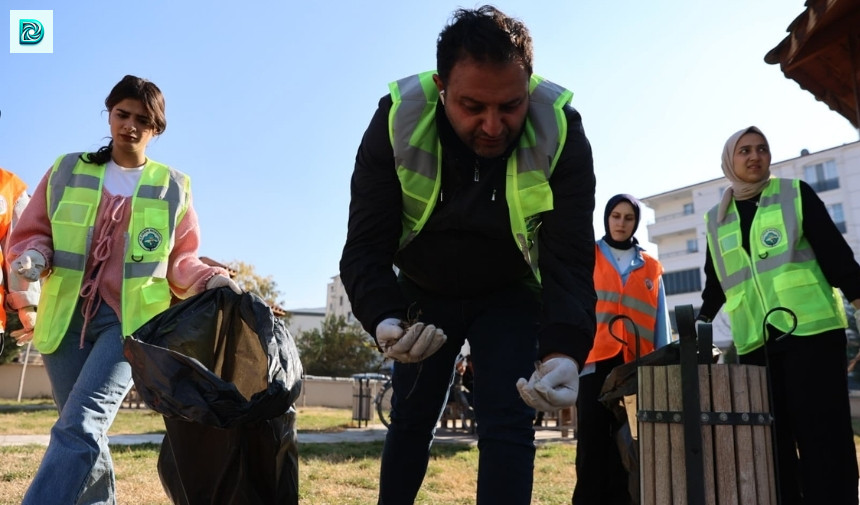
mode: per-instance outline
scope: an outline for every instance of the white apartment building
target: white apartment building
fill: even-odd
[[[706,247],[705,213],[718,203],[728,184],[724,177],[695,184],[641,199],[654,213],[654,222],[647,225],[649,241],[657,246],[657,255],[664,268],[664,284],[674,329],[674,307],[681,305],[692,305],[697,313],[701,303],[701,295],[705,280],[704,270]],[[860,141],[814,153],[802,152],[801,156],[772,164],[771,171],[775,177],[803,179],[814,188],[855,253],[855,257],[860,257]],[[721,311],[714,323],[714,340],[719,347],[727,347],[732,338],[726,315]]]
[[[298,338],[304,332],[316,329],[320,329],[326,314],[326,307],[318,308],[302,308],[289,310],[290,318],[289,325],[287,329],[294,338]]]
[[[339,275],[335,275],[327,286],[327,296],[325,312],[325,317],[334,316],[340,316],[344,317],[347,323],[352,323],[357,322],[352,312],[351,305],[342,282]]]

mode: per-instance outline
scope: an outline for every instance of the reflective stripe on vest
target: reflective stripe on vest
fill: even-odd
[[[763,191],[750,229],[749,254],[744,249],[738,211],[734,201],[729,206],[723,223],[716,223],[717,207],[712,208],[705,216],[709,248],[717,276],[726,296],[725,311],[730,317],[733,339],[741,355],[764,345],[763,320],[768,311],[776,307],[786,307],[796,314],[798,321],[794,334],[801,336],[813,335],[827,330],[846,327],[847,323],[840,295],[826,280],[809,243],[802,232],[803,226],[799,180],[773,178]],[[767,322],[783,332],[789,331],[792,325],[790,317],[783,312],[776,312],[769,317]]]
[[[611,328],[614,335],[624,340],[628,345],[623,344],[610,334],[609,321],[617,315],[625,315],[631,318],[636,326],[640,339],[640,354],[644,355],[653,351],[659,299],[659,279],[662,274],[662,267],[659,262],[645,253],[641,253],[645,261],[644,265],[628,273],[627,282],[622,285],[620,275],[596,244],[594,282],[597,299],[595,310],[597,324],[594,342],[586,363],[591,363],[615,357],[623,348],[624,362],[630,362],[636,358],[636,347],[635,334],[628,320],[617,320]]]
[[[51,273],[43,283],[39,313],[33,341],[39,352],[49,353],[55,350],[65,334],[78,301],[88,254],[92,244],[95,222],[102,193],[105,166],[84,163],[75,152],[55,161],[47,186],[47,209],[50,217],[55,249]],[[114,254],[122,253],[124,257],[123,281],[121,297],[122,335],[127,336],[148,320],[169,306],[171,295],[166,276],[169,255],[174,243],[174,229],[187,211],[189,179],[183,174],[157,162],[147,160],[134,194],[130,199],[131,215],[125,244],[114,244]]]
[[[26,191],[26,184],[17,176],[11,172],[0,168],[0,237],[5,243],[10,228],[14,212],[15,205],[19,196]],[[5,305],[6,290],[4,286],[8,283],[3,281],[3,273],[0,273],[0,333],[6,332],[7,319]],[[4,265],[5,261],[2,247],[0,247],[0,265]]]
[[[540,224],[540,213],[553,209],[553,198],[548,180],[552,174],[567,136],[567,123],[563,108],[571,101],[572,93],[533,74],[530,81],[529,112],[517,148],[507,161],[506,196],[513,235],[518,247],[538,278],[535,235]],[[436,125],[436,105],[438,94],[431,71],[402,79],[389,85],[393,103],[389,116],[389,134],[394,152],[395,163],[402,190],[403,209],[400,249],[409,243],[421,230],[429,218],[438,199],[441,186],[441,146]]]

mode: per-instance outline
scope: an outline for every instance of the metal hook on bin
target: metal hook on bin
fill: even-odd
[[[771,314],[778,311],[787,313],[792,318],[792,326],[790,330],[775,338],[776,341],[780,341],[793,334],[797,327],[797,316],[793,311],[785,307],[775,307],[768,311],[763,319],[762,325],[763,336],[766,341],[767,339],[767,321]]]
[[[629,346],[629,343],[615,334],[612,329],[615,322],[620,319],[624,319],[629,320],[633,328],[633,332],[635,337],[635,358],[637,362],[641,359],[640,337],[636,323],[628,316],[623,314],[619,314],[614,316],[609,320],[608,324],[609,334],[616,340],[623,344],[621,345]]]
[[[797,327],[797,318],[795,313],[789,309],[784,307],[775,307],[768,311],[762,321],[762,334],[766,343],[768,334],[767,329],[767,321],[771,314],[778,311],[785,312],[792,318],[792,326],[790,330],[775,338],[777,342],[792,334]],[[773,381],[771,376],[769,350],[765,348],[763,352],[765,363],[768,400],[769,407],[772,411],[774,405]],[[771,432],[774,461],[778,461],[778,449],[776,429],[776,425],[779,420],[774,417],[771,428]],[[778,465],[774,465],[774,472],[777,499],[777,503],[782,503],[782,494],[780,482],[781,478]]]

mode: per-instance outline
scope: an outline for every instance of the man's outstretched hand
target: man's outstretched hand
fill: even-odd
[[[579,380],[579,372],[577,364],[572,358],[562,356],[548,359],[541,363],[536,364],[536,369],[529,379],[520,378],[516,385],[520,395],[525,403],[539,411],[546,412],[551,412],[575,405],[578,396]]]
[[[445,342],[447,338],[443,330],[432,325],[416,322],[404,330],[401,320],[394,318],[388,318],[379,323],[376,329],[376,338],[386,357],[404,363],[412,363],[421,361],[436,352]]]

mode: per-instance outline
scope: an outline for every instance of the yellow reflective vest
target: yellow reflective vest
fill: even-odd
[[[773,178],[761,193],[756,213],[751,225],[749,240],[749,255],[743,247],[739,215],[734,200],[730,205],[723,223],[717,223],[717,206],[706,213],[707,238],[712,260],[720,283],[726,296],[724,309],[730,318],[733,340],[740,354],[746,354],[764,345],[764,318],[771,309],[782,307],[790,309],[797,316],[797,326],[793,335],[806,336],[848,326],[840,294],[826,279],[809,243],[803,234],[803,220],[799,180]],[[792,318],[781,310],[769,316],[767,322],[782,332],[791,331]]]
[[[530,79],[528,115],[517,147],[507,161],[506,198],[508,205],[513,238],[538,279],[539,275],[535,242],[536,233],[541,221],[541,213],[553,209],[553,197],[549,181],[563,148],[567,133],[567,121],[563,109],[572,99],[572,92],[534,75]],[[389,116],[389,133],[394,153],[396,167],[402,190],[402,227],[400,249],[409,243],[421,230],[431,215],[441,188],[441,145],[436,124],[436,107],[438,91],[432,78],[434,71],[428,71],[393,82],[389,86],[393,103]]]
[[[82,162],[78,152],[59,157],[52,167],[47,186],[47,205],[51,223],[54,251],[51,274],[44,280],[33,341],[34,346],[42,353],[51,353],[57,348],[67,330],[78,301],[104,183],[105,166]],[[174,230],[187,211],[190,180],[187,176],[162,164],[148,159],[131,201],[131,217],[124,250],[117,248],[116,252],[125,254],[121,306],[122,335],[128,336],[152,317],[166,309],[170,305],[171,294],[167,279],[168,261],[174,242]]]

